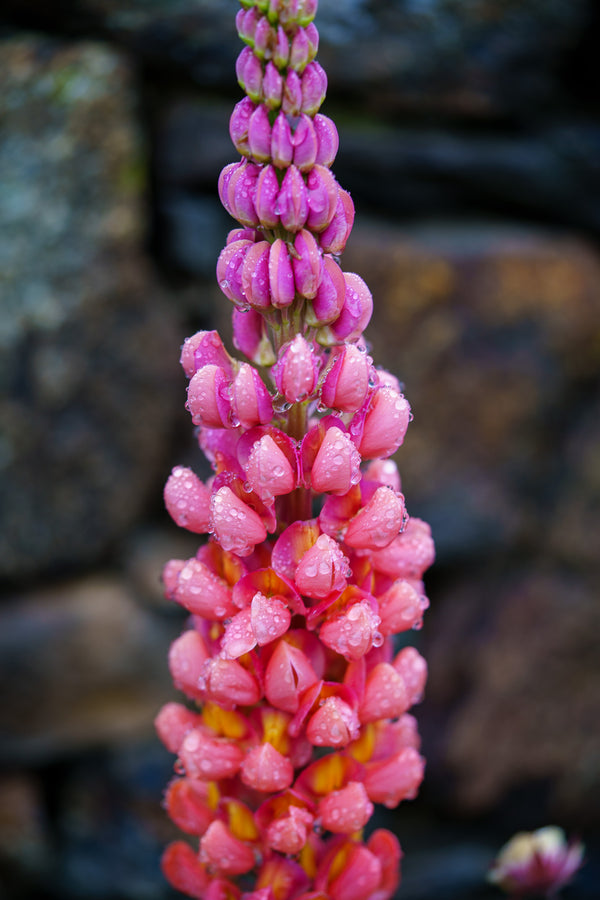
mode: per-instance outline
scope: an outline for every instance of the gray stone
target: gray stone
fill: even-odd
[[[45,762],[76,751],[152,737],[154,717],[162,704],[174,696],[166,661],[169,643],[181,629],[181,622],[164,620],[143,609],[123,582],[113,577],[95,576],[14,597],[0,609],[0,677],[5,689],[0,715],[0,758],[4,763]]]
[[[130,72],[119,55],[95,44],[66,45],[34,37],[3,41],[0,57],[0,265],[2,288],[0,375],[0,576],[15,578],[93,561],[121,536],[141,510],[164,457],[174,404],[169,393],[176,377],[178,339],[172,313],[164,303],[142,251],[144,160],[135,114]]]

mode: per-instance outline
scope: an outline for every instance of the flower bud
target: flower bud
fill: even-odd
[[[300,77],[297,72],[288,69],[287,75],[285,79],[282,98],[282,110],[285,115],[298,116],[302,110],[302,86]]]
[[[215,816],[207,801],[207,787],[204,782],[187,778],[179,778],[172,781],[168,787],[165,796],[165,807],[170,818],[179,828],[189,834],[201,836],[207,829]]]
[[[248,132],[248,143],[251,156],[258,162],[265,162],[270,159],[271,147],[271,128],[267,111],[264,105],[260,105],[255,110],[251,116],[249,121]]]
[[[182,347],[180,362],[188,378],[192,377],[198,369],[207,364],[219,365],[227,371],[231,373],[231,360],[217,331],[200,331],[190,337],[186,338]]]
[[[273,409],[271,397],[258,372],[247,363],[243,363],[240,367],[233,383],[232,407],[234,416],[244,428],[250,428],[259,424],[267,424],[273,416]]]
[[[169,844],[163,854],[161,861],[162,872],[167,880],[174,889],[194,898],[205,897],[211,880],[206,870],[199,860],[197,854],[186,841],[174,841]]]
[[[301,74],[304,70],[309,61],[309,53],[310,49],[309,40],[304,28],[299,28],[296,32],[292,40],[291,45],[289,63],[289,67]]]
[[[201,699],[202,695],[202,676],[204,665],[209,657],[208,651],[205,642],[199,633],[193,629],[185,632],[176,639],[171,645],[168,658],[169,670],[176,688],[192,698]]]
[[[288,306],[293,302],[295,295],[295,288],[292,265],[288,249],[284,241],[278,237],[271,246],[269,256],[269,280],[272,303],[276,308],[283,308]]]
[[[205,671],[206,687],[206,698],[218,704],[224,709],[231,709],[237,705],[244,706],[252,706],[261,699],[261,690],[254,676],[236,660],[214,659],[208,661]]]
[[[228,190],[229,182],[234,172],[243,165],[243,161],[229,164],[223,168],[219,176],[218,183],[218,191],[221,202],[224,207],[229,214],[233,215],[228,197]],[[249,151],[246,143],[247,153]],[[246,139],[247,137],[247,128],[246,130]]]
[[[392,389],[383,387],[375,390],[370,407],[366,415],[363,429],[358,448],[364,458],[374,458],[387,457],[393,454],[403,442],[411,418],[410,407],[405,397]]]
[[[374,613],[369,600],[360,600],[352,605],[342,613],[326,620],[320,630],[320,639],[326,646],[343,656],[349,661],[361,659],[375,644],[380,645],[382,641],[381,634],[377,631],[380,621],[379,616]]]
[[[223,486],[211,497],[211,511],[212,525],[215,536],[223,549],[241,556],[247,556],[252,552],[256,544],[261,543],[267,536],[266,528],[260,516],[249,506],[237,497],[229,487]]]
[[[314,61],[307,66],[302,75],[301,84],[301,111],[313,117],[317,113],[325,98],[327,87],[327,77],[325,72],[318,62]]]
[[[394,808],[404,799],[414,799],[424,776],[424,760],[414,748],[409,747],[402,750],[390,757],[379,762],[369,764],[364,781],[365,787],[370,799],[376,803],[380,803],[390,809]]]
[[[186,405],[192,416],[192,420],[195,425],[202,425],[215,428],[231,427],[231,401],[229,397],[230,378],[221,366],[207,365],[197,371],[190,381],[188,388],[188,399]]]
[[[200,861],[204,864],[224,875],[233,877],[244,874],[254,868],[255,860],[253,851],[247,844],[235,837],[221,820],[215,819],[209,827],[200,842]]]
[[[333,591],[342,591],[347,583],[347,575],[349,571],[349,563],[338,543],[326,534],[321,534],[311,548],[305,552],[299,563],[294,576],[294,580],[300,593],[308,597],[316,599],[322,599],[326,597]]]
[[[314,461],[310,476],[313,489],[319,493],[325,492],[340,495],[347,493],[351,486],[360,480],[360,456],[348,434],[335,426],[328,428]]]
[[[164,490],[164,497],[166,508],[176,524],[192,532],[200,534],[208,531],[210,503],[210,492],[202,482],[191,469],[178,466],[173,469],[166,483]]]
[[[337,263],[331,257],[325,256],[323,260],[323,267],[317,292],[306,312],[306,320],[309,325],[316,327],[328,325],[337,319],[341,313],[346,295],[346,285],[344,274]]]
[[[279,182],[274,168],[271,164],[262,168],[257,181],[255,195],[255,206],[260,223],[263,227],[272,229],[277,227],[279,223],[278,206],[278,197],[280,189]]]
[[[377,890],[381,877],[381,864],[378,858],[373,854],[361,843],[351,843],[348,849],[343,868],[336,867],[334,876],[327,872],[331,880],[325,882],[327,896],[333,900],[366,900],[377,896]],[[320,884],[318,877],[315,887]]]
[[[294,155],[294,164],[303,172],[308,172],[315,163],[318,145],[315,129],[309,116],[303,113],[300,118],[293,135]]]
[[[338,834],[346,834],[358,831],[364,827],[373,813],[374,808],[361,782],[351,781],[343,788],[326,795],[319,803],[319,814],[323,828]]]
[[[231,599],[231,591],[227,583],[208,568],[206,564],[195,558],[191,558],[184,565],[180,571],[176,587],[173,594],[173,599],[191,613],[215,621],[223,620],[234,614],[236,608]]]
[[[274,63],[270,61],[266,66],[262,84],[263,96],[263,103],[268,110],[274,110],[279,108],[282,101],[283,83],[283,79],[279,71]]]
[[[339,317],[330,326],[332,332],[338,341],[346,340],[350,342],[358,340],[369,323],[373,308],[373,301],[371,293],[363,279],[355,273],[344,273],[346,288],[343,307]]]
[[[380,486],[368,502],[350,521],[344,536],[344,541],[350,546],[358,550],[371,550],[385,547],[398,535],[403,528],[406,520],[406,514],[403,494],[397,494],[388,487]]]
[[[294,769],[289,759],[277,751],[268,741],[249,751],[241,765],[240,774],[242,782],[254,790],[266,792],[276,792],[285,790],[291,785],[294,777]]]
[[[259,103],[262,96],[262,79],[263,75],[261,63],[253,51],[250,47],[244,47],[237,59],[236,64],[236,74],[238,82],[242,88],[253,102]]]
[[[300,852],[306,843],[308,836],[308,831],[314,820],[314,816],[306,809],[296,806],[290,806],[288,814],[271,822],[266,833],[266,841],[270,848],[284,855],[294,855]]]
[[[155,719],[154,725],[160,740],[170,752],[177,753],[187,733],[199,723],[199,715],[180,703],[170,702],[164,705]]]
[[[317,0],[299,0],[298,5],[298,9],[296,15],[296,20],[299,25],[304,28],[311,24],[316,14],[317,8]]]
[[[383,662],[376,665],[367,676],[365,687],[359,710],[360,721],[364,724],[382,719],[398,718],[411,706],[405,683],[400,673],[389,663]]]
[[[308,226],[312,231],[319,232],[328,227],[334,216],[338,200],[338,185],[333,175],[325,166],[314,165],[307,177],[308,202],[309,210],[307,222]]]
[[[255,227],[259,222],[254,203],[257,179],[260,169],[253,163],[245,162],[232,173],[227,186],[227,199],[231,213],[242,225]]]
[[[431,528],[427,523],[415,517],[411,517],[404,532],[394,539],[388,547],[373,552],[372,557],[374,566],[381,572],[391,578],[420,579],[427,568],[432,565],[435,557],[435,549],[431,534]]]
[[[339,136],[334,122],[325,115],[318,113],[313,120],[313,124],[317,137],[317,142],[318,146],[316,159],[316,163],[329,168],[333,164],[339,148]]]
[[[263,502],[269,504],[273,502],[274,497],[290,493],[296,486],[296,477],[289,460],[270,435],[266,434],[254,444],[246,466],[246,472],[249,484]]]
[[[287,170],[283,179],[277,202],[277,209],[281,223],[286,230],[294,233],[300,231],[306,221],[308,214],[308,196],[305,182],[297,167],[293,164]]]
[[[277,34],[272,57],[274,65],[280,70],[286,67],[288,63],[290,50],[289,41],[287,34],[283,27],[280,24],[277,29]]]
[[[236,25],[239,37],[246,43],[253,47],[254,41],[254,34],[259,17],[259,13],[256,7],[253,6],[249,9],[240,9],[236,16]]]
[[[365,480],[370,481],[374,481],[391,488],[395,491],[401,491],[401,485],[400,477],[396,463],[390,459],[374,459],[366,468],[364,474]]]
[[[320,235],[319,239],[323,252],[338,255],[343,252],[354,222],[354,206],[350,196],[347,192],[339,187],[338,192],[338,200],[334,216],[330,224]]]
[[[292,258],[292,265],[297,294],[309,299],[315,298],[322,274],[322,257],[317,243],[312,233],[304,229],[297,234],[294,243],[296,253]]]
[[[284,640],[280,640],[269,660],[265,674],[265,695],[269,703],[274,707],[293,714],[298,711],[301,693],[317,681],[317,676],[310,661],[303,651],[293,646]]]
[[[230,118],[229,129],[231,139],[234,145],[240,154],[245,156],[249,155],[248,134],[249,120],[256,107],[249,97],[245,97],[237,103],[233,110]]]
[[[239,240],[247,240],[253,243],[262,238],[262,236],[260,232],[253,228],[247,227],[238,227],[240,228],[235,228],[229,231],[226,238],[226,244],[229,244]]]
[[[225,632],[221,640],[220,656],[224,659],[234,660],[242,656],[252,650],[256,645],[256,639],[252,630],[251,626],[249,609],[245,609],[234,615],[225,628]]]
[[[319,44],[319,34],[315,25],[311,21],[304,30],[308,41],[308,61],[311,62],[317,55]]]
[[[368,393],[371,364],[367,355],[352,344],[346,344],[336,353],[332,357],[332,361],[326,372],[321,388],[321,402],[329,408],[343,412],[355,413],[363,404]]]
[[[402,649],[395,658],[392,665],[397,672],[401,675],[406,687],[409,707],[421,701],[423,697],[427,676],[427,664],[424,658],[414,647],[409,646]]]
[[[378,599],[379,614],[381,618],[380,630],[384,636],[401,633],[410,629],[420,629],[422,622],[423,614],[428,605],[426,599],[422,597],[408,581],[399,579],[386,591]]]
[[[260,241],[249,248],[245,256],[241,272],[242,292],[247,303],[254,309],[267,309],[271,303],[271,297],[269,285],[269,262],[270,244],[266,241]]]
[[[239,240],[226,245],[219,257],[216,270],[217,280],[220,288],[227,298],[237,304],[245,305],[247,301],[244,294],[241,275],[246,254],[252,245],[250,240]]]
[[[283,395],[288,402],[295,403],[304,400],[311,395],[316,386],[318,371],[318,360],[311,345],[299,334],[281,349],[277,362],[273,368],[272,373],[279,393]]]
[[[346,746],[359,735],[360,723],[355,711],[344,701],[340,697],[332,696],[325,699],[310,719],[307,725],[306,734],[309,741],[315,746],[340,748]]]
[[[261,60],[269,57],[275,42],[276,38],[275,32],[266,17],[261,17],[258,21],[254,33],[254,54]]]
[[[271,154],[274,165],[279,168],[284,168],[290,165],[292,161],[294,148],[292,141],[292,134],[290,125],[283,111],[277,117],[273,125],[272,131]]]
[[[291,620],[291,614],[286,604],[275,596],[268,597],[258,591],[252,599],[250,609],[250,617],[251,627],[256,639],[257,644],[262,647],[283,636],[288,630]]]
[[[237,350],[245,354],[248,359],[260,366],[271,366],[275,361],[275,355],[266,331],[266,326],[263,316],[253,309],[245,310],[234,308],[232,316],[233,334],[233,343]]]

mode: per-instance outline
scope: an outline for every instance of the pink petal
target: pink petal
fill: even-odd
[[[426,660],[423,657],[414,647],[409,646],[402,649],[394,659],[393,664],[394,669],[401,675],[407,689],[409,705],[409,707],[421,701],[423,696],[428,672]]]
[[[288,459],[269,434],[267,434],[254,444],[246,465],[246,473],[248,481],[252,488],[265,503],[271,503],[274,497],[287,494],[296,487],[296,480],[294,471]]]
[[[220,738],[212,737],[200,729],[195,729],[188,733],[183,742],[179,751],[179,756],[188,777],[193,778],[198,778],[204,781],[218,780],[224,778],[232,778],[238,771],[244,755],[242,750],[235,742]]]
[[[311,479],[313,489],[320,493],[324,492],[336,494],[345,494],[355,484],[360,480],[360,456],[350,438],[348,434],[333,426],[328,429],[316,457],[312,468]]]
[[[409,697],[404,680],[397,670],[391,664],[383,662],[376,665],[367,677],[364,694],[362,698],[359,713],[360,720],[363,724],[385,718],[395,718],[406,712],[410,705]]]
[[[238,705],[243,706],[252,706],[261,699],[261,690],[255,678],[251,673],[235,660],[213,659],[208,664],[205,671],[207,698],[219,704],[226,709],[230,709]]]
[[[403,529],[406,519],[404,498],[401,494],[397,494],[388,487],[382,486],[377,489],[367,505],[354,516],[349,523],[344,538],[345,542],[355,549],[374,549],[386,547]]]
[[[329,535],[322,534],[317,539],[315,543],[302,557],[295,572],[294,579],[300,593],[312,598],[323,599],[333,591],[342,591],[346,585],[349,572],[348,560],[337,543]]]
[[[216,538],[224,549],[240,556],[248,556],[253,550],[255,545],[265,540],[267,533],[266,527],[258,514],[250,507],[237,497],[229,487],[223,486],[212,497],[211,504],[212,524]]]
[[[277,751],[268,741],[249,751],[242,763],[240,773],[242,781],[248,786],[256,790],[267,792],[283,791],[291,785],[294,777],[294,769],[289,759]]]
[[[164,489],[164,497],[166,508],[177,525],[195,533],[203,533],[208,532],[210,503],[210,492],[191,469],[178,466],[173,469]]]
[[[235,615],[227,625],[221,643],[221,655],[225,658],[232,659],[236,659],[253,649],[256,645],[257,641],[250,621],[251,617],[249,609],[245,609]]]
[[[320,639],[326,646],[350,660],[358,660],[369,651],[373,645],[381,642],[381,634],[377,631],[381,619],[373,612],[370,603],[366,600],[361,600],[351,606],[342,614],[329,619],[320,627]]]
[[[237,876],[250,871],[255,865],[254,851],[247,845],[234,836],[223,822],[217,819],[210,826],[202,838],[200,844],[200,861],[226,876]]]
[[[280,640],[269,661],[265,674],[265,694],[268,701],[272,706],[290,713],[294,713],[298,710],[300,694],[308,687],[318,680],[312,665],[307,656],[299,649],[293,646],[284,640]]]
[[[322,799],[319,804],[319,814],[323,828],[338,834],[357,832],[364,827],[373,813],[374,808],[361,782],[351,781],[342,789],[334,791]]]
[[[282,636],[287,632],[291,621],[291,614],[286,604],[276,597],[267,597],[258,591],[252,600],[250,609],[244,612],[250,612],[251,626],[257,642],[261,646],[265,645]]]

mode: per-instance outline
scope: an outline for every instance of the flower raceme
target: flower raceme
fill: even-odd
[[[245,44],[235,70],[246,95],[233,111],[229,131],[242,160],[225,167],[218,182],[223,207],[237,220],[217,263],[217,281],[232,305],[233,343],[244,359],[232,358],[216,331],[201,331],[184,342],[180,361],[189,380],[187,406],[214,474],[204,484],[190,468],[175,467],[165,486],[166,507],[177,525],[209,538],[190,560],[170,560],[162,573],[166,595],[190,613],[188,629],[172,644],[168,662],[174,683],[188,701],[167,703],[155,721],[160,738],[177,757],[176,776],[166,790],[165,805],[172,820],[188,837],[170,844],[163,857],[163,872],[176,890],[202,900],[387,900],[398,886],[401,849],[394,835],[381,828],[362,838],[376,802],[391,808],[416,794],[424,773],[416,722],[408,710],[423,697],[427,666],[415,647],[394,651],[393,635],[419,628],[428,603],[421,578],[435,556],[429,526],[407,515],[396,464],[389,458],[402,445],[411,413],[395,377],[375,366],[362,336],[372,313],[372,295],[359,275],[342,271],[339,260],[354,222],[354,204],[330,171],[339,144],[335,123],[319,112],[328,81],[317,60],[316,0],[242,0],[236,27]]]

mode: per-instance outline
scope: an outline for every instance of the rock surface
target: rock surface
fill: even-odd
[[[130,525],[142,507],[164,457],[173,408],[170,391],[178,369],[172,348],[178,344],[173,316],[153,282],[155,278],[143,256],[143,157],[129,70],[119,55],[95,44],[65,45],[39,37],[3,41],[0,57],[0,263],[3,297],[0,330],[0,416],[2,437],[0,443],[0,576],[16,578],[49,569],[60,570],[96,560]]]

